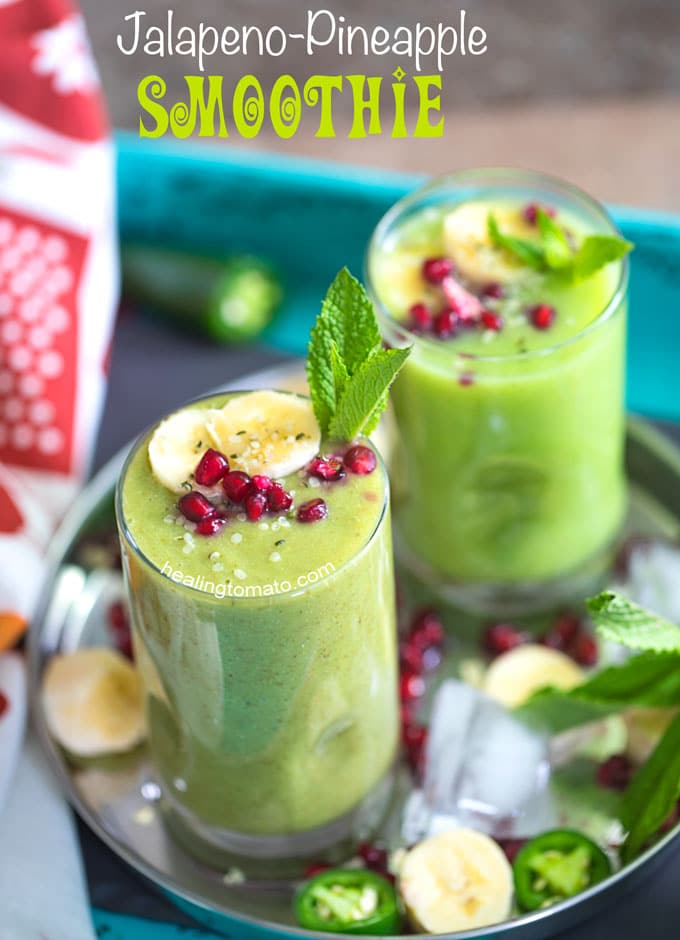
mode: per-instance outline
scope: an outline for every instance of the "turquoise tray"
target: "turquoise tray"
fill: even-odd
[[[419,184],[421,177],[191,143],[143,143],[134,134],[117,134],[118,161],[119,225],[122,239],[132,239],[209,251],[250,251],[271,261],[281,272],[287,286],[285,308],[263,338],[268,345],[293,354],[303,353],[310,326],[327,285],[343,264],[358,275],[362,274],[364,249],[374,225],[392,203]],[[629,331],[627,401],[629,410],[655,419],[680,421],[680,216],[611,206],[612,214],[625,235],[637,245],[631,263],[631,310]],[[117,940],[179,940],[190,937],[219,939],[216,934],[94,909],[93,916],[98,935]]]
[[[121,236],[204,250],[251,251],[271,261],[282,272],[288,289],[285,307],[263,340],[281,351],[303,353],[309,329],[327,285],[343,264],[358,276],[362,275],[364,249],[376,223],[392,203],[418,184],[422,177],[240,151],[214,145],[144,143],[129,133],[118,136],[119,155],[118,176]],[[659,419],[680,421],[680,216],[611,206],[612,215],[626,236],[636,244],[631,263],[631,311],[629,328],[627,405],[630,411]]]

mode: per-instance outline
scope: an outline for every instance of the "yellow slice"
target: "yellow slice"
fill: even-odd
[[[468,829],[457,829],[428,838],[409,851],[400,866],[399,888],[409,918],[416,929],[435,934],[467,930],[494,924],[504,920],[510,915],[513,890],[512,869],[503,852],[494,840],[484,834]]]
[[[58,743],[75,755],[92,756],[128,751],[144,740],[146,735],[142,681],[135,667],[117,651],[101,648],[89,648],[53,657],[48,664],[43,680],[42,699],[49,730]]]
[[[503,654],[493,661],[486,672],[483,683],[483,692],[510,708],[517,707],[526,701],[538,690],[548,686],[568,690],[582,683],[585,677],[583,671],[572,659],[562,652],[537,644],[526,644]]]
[[[320,431],[310,400],[293,395],[270,391],[257,391],[233,398],[221,409],[212,409],[207,412],[206,427],[215,447],[228,457],[232,468],[252,474],[265,474],[275,478],[284,477],[302,468],[320,452]]]
[[[460,205],[445,217],[443,227],[444,251],[452,258],[460,275],[466,280],[480,286],[491,282],[508,283],[526,277],[527,268],[508,251],[493,244],[488,234],[488,216],[492,212],[503,234],[536,241],[537,229],[526,221],[520,208],[494,207],[482,202],[467,202]]]

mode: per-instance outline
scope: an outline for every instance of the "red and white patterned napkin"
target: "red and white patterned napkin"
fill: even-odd
[[[114,195],[114,157],[105,110],[82,18],[68,0],[0,0],[0,616],[12,610],[29,617],[40,586],[41,558],[54,527],[86,472],[105,387],[107,357],[118,290]]]

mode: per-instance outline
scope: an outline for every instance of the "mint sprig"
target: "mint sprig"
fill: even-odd
[[[628,833],[622,848],[622,857],[625,862],[631,861],[648,840],[669,816],[680,794],[680,713],[670,723],[654,751],[632,780],[624,795],[621,820]]]
[[[655,615],[617,593],[605,591],[587,601],[587,607],[600,635],[604,638],[620,643],[634,650],[644,651],[680,653],[680,628],[661,617]]]
[[[569,692],[548,688],[539,692],[517,711],[517,716],[554,733],[588,722],[631,706],[645,706],[671,708],[680,706],[680,628],[614,592],[603,592],[585,602],[599,635],[640,652],[621,665],[605,669]],[[650,756],[635,775],[624,796],[621,821],[628,832],[622,848],[622,859],[627,862],[633,859],[671,813],[680,795],[680,713],[671,722]]]
[[[557,274],[574,283],[587,279],[602,267],[625,256],[634,247],[632,243],[616,236],[604,235],[587,235],[578,247],[572,246],[566,230],[539,207],[536,218],[538,238],[534,239],[519,238],[502,231],[493,213],[489,214],[487,221],[488,233],[492,244],[507,251],[523,264],[544,274]]]
[[[307,364],[307,374],[314,410],[323,437],[351,441],[361,434],[370,434],[375,428],[386,405],[389,388],[409,355],[411,349],[384,349],[373,306],[363,287],[344,267],[330,286],[310,336]]]

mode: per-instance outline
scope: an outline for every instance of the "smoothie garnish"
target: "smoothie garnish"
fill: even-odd
[[[633,247],[632,243],[616,236],[598,234],[586,235],[578,246],[572,244],[567,230],[542,208],[537,207],[535,215],[538,238],[529,240],[502,231],[494,213],[488,214],[488,232],[491,243],[506,250],[523,264],[543,273],[556,273],[574,282],[584,280],[609,263],[623,258]]]
[[[361,434],[368,435],[374,430],[386,405],[389,388],[410,353],[410,349],[384,349],[373,306],[364,289],[344,267],[330,286],[312,331],[308,350],[307,373],[314,410],[323,437],[327,439],[352,441]]]
[[[317,498],[304,503],[297,509],[297,520],[303,523],[310,523],[320,521],[326,518],[328,514],[328,508],[325,500],[321,498]]]
[[[570,288],[589,278],[609,263],[621,259],[633,246],[621,237],[597,234],[577,236],[563,224],[554,208],[532,203],[524,207],[500,205],[491,210],[486,202],[473,200],[456,206],[443,215],[441,237],[444,254],[424,257],[418,270],[408,256],[409,274],[404,283],[409,293],[416,293],[415,302],[407,309],[406,324],[412,332],[442,340],[463,339],[469,329],[476,329],[483,345],[495,342],[497,334],[530,325],[539,331],[547,331],[555,322],[558,310],[540,296],[543,291],[550,297],[558,286]],[[517,348],[520,353],[527,351],[518,343]]]

